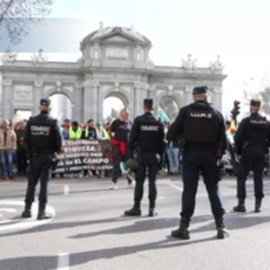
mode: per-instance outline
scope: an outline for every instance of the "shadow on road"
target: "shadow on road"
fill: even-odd
[[[218,241],[214,237],[197,240],[191,240],[187,241],[175,240],[167,236],[167,239],[160,241],[144,244],[129,246],[116,247],[104,249],[101,249],[90,251],[81,252],[70,254],[70,267],[84,264],[93,261],[101,259],[110,259],[123,256],[133,255],[139,252],[150,250],[154,250],[171,248],[182,247],[187,245],[196,244],[201,244],[205,242],[214,241]],[[2,269],[26,269],[21,267],[27,267],[27,270],[52,270],[58,268],[56,267],[58,256],[28,256],[30,257],[12,258],[8,259],[0,260],[0,264]]]

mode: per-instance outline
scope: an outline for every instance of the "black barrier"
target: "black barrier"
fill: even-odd
[[[83,170],[111,170],[113,166],[112,165],[112,158],[111,141],[107,140],[102,141],[94,140],[67,140],[63,142],[62,152],[58,156],[59,161],[56,168],[54,170],[55,173],[65,173]]]

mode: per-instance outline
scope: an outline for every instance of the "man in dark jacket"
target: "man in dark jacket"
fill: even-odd
[[[238,205],[234,207],[234,211],[239,212],[246,212],[245,204],[246,192],[246,182],[247,176],[250,171],[254,172],[254,178],[255,212],[260,212],[262,200],[264,196],[263,191],[263,172],[270,140],[270,123],[259,113],[261,104],[261,102],[257,100],[250,100],[250,116],[243,119],[239,126],[235,136],[235,145],[236,151],[241,157],[238,170],[237,181],[237,189]]]
[[[182,206],[181,217],[179,229],[172,231],[172,236],[181,239],[189,239],[189,232],[188,227],[195,208],[195,203],[199,177],[200,173],[202,174],[209,198],[213,215],[215,219],[217,231],[217,238],[224,238],[228,235],[223,222],[223,218],[225,211],[223,207],[219,193],[218,180],[219,182],[218,167],[218,163],[221,159],[227,145],[224,119],[220,112],[211,107],[207,100],[207,87],[203,86],[194,88],[193,93],[194,102],[187,106],[181,108],[179,114],[174,122],[171,126],[167,134],[168,140],[180,137],[185,142],[182,165],[183,171],[183,183]]]
[[[141,202],[143,195],[143,187],[146,175],[146,171],[148,170],[149,184],[149,216],[153,216],[156,215],[155,209],[157,193],[156,182],[156,177],[164,150],[164,126],[159,120],[154,117],[153,112],[153,99],[144,99],[144,114],[136,118],[132,127],[129,144],[129,149],[132,157],[136,148],[139,161],[139,167],[136,171],[136,182],[134,194],[134,205],[130,210],[124,211],[126,216],[141,216]]]
[[[50,99],[40,99],[40,114],[34,117],[30,117],[26,127],[24,139],[29,155],[29,166],[28,183],[25,201],[25,209],[22,214],[23,219],[31,217],[31,206],[34,201],[35,189],[39,179],[40,180],[39,206],[37,219],[40,220],[47,219],[52,217],[50,214],[45,212],[47,201],[47,196],[48,184],[51,173],[51,168],[55,165],[57,160],[55,154],[61,151],[62,145],[61,129],[56,119],[49,116],[50,106]]]

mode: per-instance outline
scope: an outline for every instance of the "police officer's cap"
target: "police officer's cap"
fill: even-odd
[[[250,102],[250,106],[259,107],[261,106],[261,102],[258,100],[252,99]]]
[[[208,90],[208,87],[206,86],[196,86],[198,87],[194,87],[193,91],[193,95],[206,94]]]
[[[144,105],[150,107],[154,106],[153,105],[153,99],[149,98],[145,98],[147,99],[144,99]]]
[[[49,100],[51,99],[46,98],[42,98],[40,101],[40,105],[43,106],[50,106],[51,101]]]

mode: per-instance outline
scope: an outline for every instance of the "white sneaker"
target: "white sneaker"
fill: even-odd
[[[117,183],[113,183],[111,188],[110,189],[112,190],[116,190],[118,188]]]

